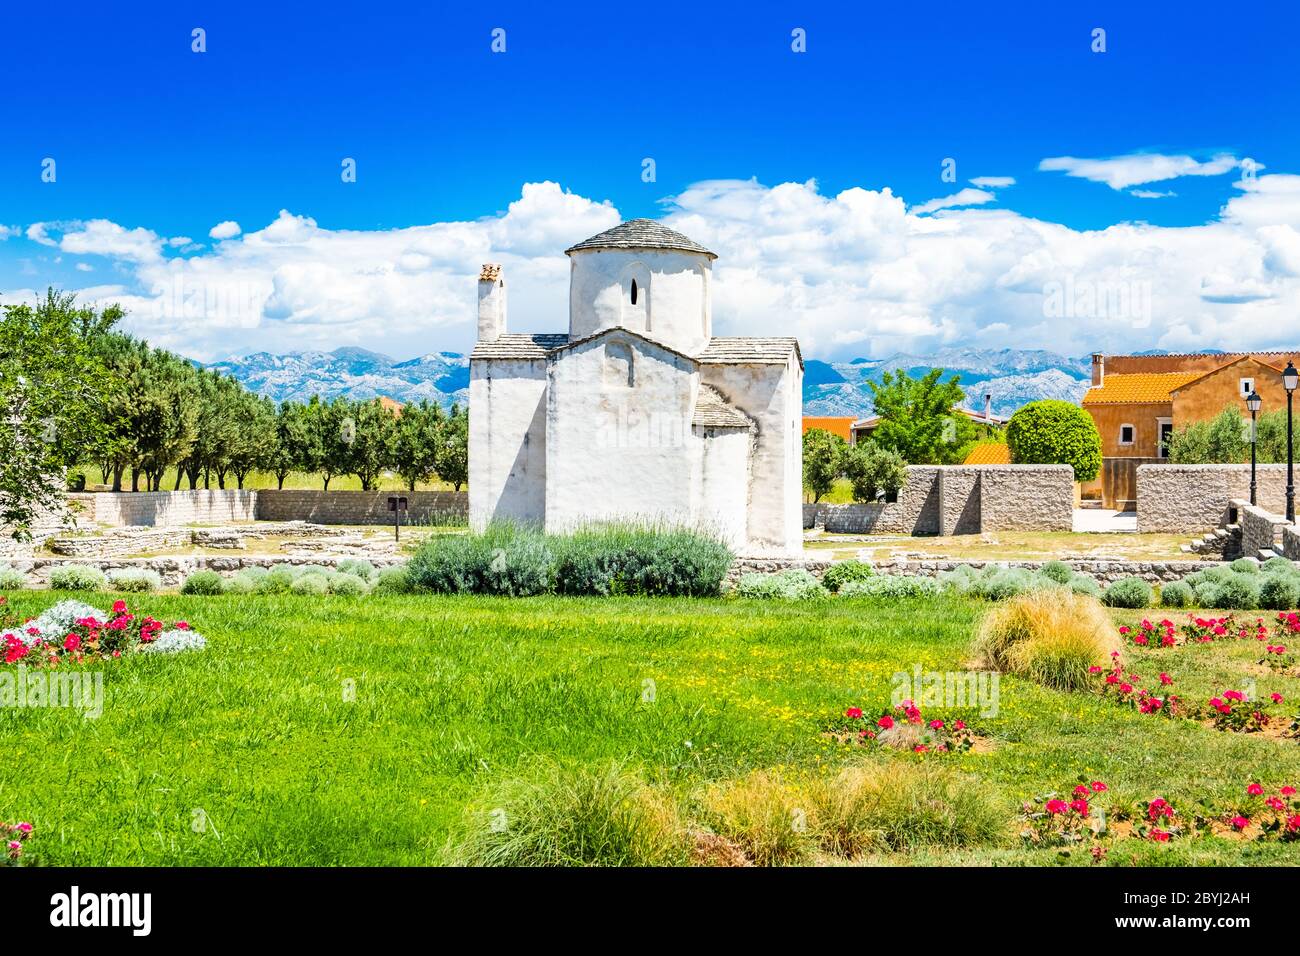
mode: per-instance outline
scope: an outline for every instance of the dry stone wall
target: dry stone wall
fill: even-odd
[[[403,517],[403,524],[458,524],[467,520],[468,508],[467,494],[463,492],[427,491],[366,491],[259,490],[257,494],[256,515],[257,519],[283,521],[299,519],[321,524],[383,525],[393,523],[393,514],[388,509],[389,496],[407,497],[409,509]]]
[[[1062,465],[998,465],[990,466],[908,466],[908,479],[896,502],[840,505],[822,504],[803,506],[804,527],[822,526],[829,533],[933,535],[948,534],[972,534],[984,531],[1071,531],[1073,524],[1074,488],[1072,468]]]
[[[1250,465],[1192,465],[1148,464],[1137,467],[1137,519],[1139,532],[1197,533],[1227,523],[1232,501],[1237,499],[1249,500]],[[1276,514],[1285,513],[1286,466],[1279,464],[1257,466],[1257,501],[1260,507]]]

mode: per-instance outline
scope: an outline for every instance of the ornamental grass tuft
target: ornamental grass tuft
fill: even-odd
[[[1109,666],[1111,652],[1120,650],[1120,637],[1106,610],[1094,598],[1057,589],[1024,594],[992,609],[982,622],[973,648],[991,667],[1060,690],[1078,690],[1091,683],[1090,666]]]

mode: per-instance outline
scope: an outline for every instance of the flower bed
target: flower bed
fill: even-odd
[[[1141,676],[1125,669],[1117,652],[1112,652],[1112,668],[1108,671],[1095,665],[1089,669],[1099,680],[1098,692],[1123,706],[1131,707],[1144,714],[1153,714],[1166,717],[1180,716],[1183,710],[1181,700],[1169,690],[1158,691],[1145,687],[1139,687],[1143,682]],[[1162,672],[1158,675],[1159,688],[1172,688],[1174,682],[1168,673]]]
[[[0,634],[6,664],[53,668],[65,663],[78,664],[119,658],[124,654],[139,652],[164,653],[204,649],[207,640],[192,630],[185,621],[177,621],[169,627],[149,616],[141,616],[131,613],[125,601],[117,600],[107,614],[83,602],[70,600],[58,603],[37,617],[21,622],[3,621],[4,629]]]
[[[842,717],[827,730],[830,735],[843,743],[887,748],[922,753],[962,753],[975,749],[987,749],[987,741],[973,733],[962,719],[931,716],[928,720],[912,700],[906,700],[892,708],[885,708],[873,716],[869,716],[859,707],[847,707]]]
[[[14,866],[21,865],[25,842],[30,838],[33,828],[30,823],[24,822],[10,824],[0,821],[0,839],[5,842],[5,853],[0,859],[0,865]]]

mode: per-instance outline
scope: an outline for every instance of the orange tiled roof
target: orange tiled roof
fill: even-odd
[[[805,433],[812,429],[822,429],[839,436],[846,441],[850,440],[850,430],[855,419],[852,415],[847,417],[839,416],[810,417],[806,416],[802,418],[803,425],[801,430]]]
[[[382,408],[394,414],[399,415],[404,407],[404,404],[387,396],[381,395],[377,397]]]
[[[964,462],[967,465],[1003,465],[1012,463],[1010,453],[1009,446],[1002,443],[988,442],[974,446],[968,454]]]
[[[1204,372],[1163,372],[1159,373],[1126,373],[1105,375],[1102,387],[1090,388],[1084,393],[1082,405],[1157,403],[1172,402],[1171,393],[1186,384],[1203,376]]]

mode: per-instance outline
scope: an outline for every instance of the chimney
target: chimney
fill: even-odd
[[[1102,387],[1104,380],[1104,355],[1098,351],[1092,354],[1092,387]]]
[[[482,342],[494,342],[506,331],[506,293],[501,264],[482,264],[478,285],[478,340]]]
[[[991,393],[985,393],[984,398],[984,419],[986,426],[991,426]]]

